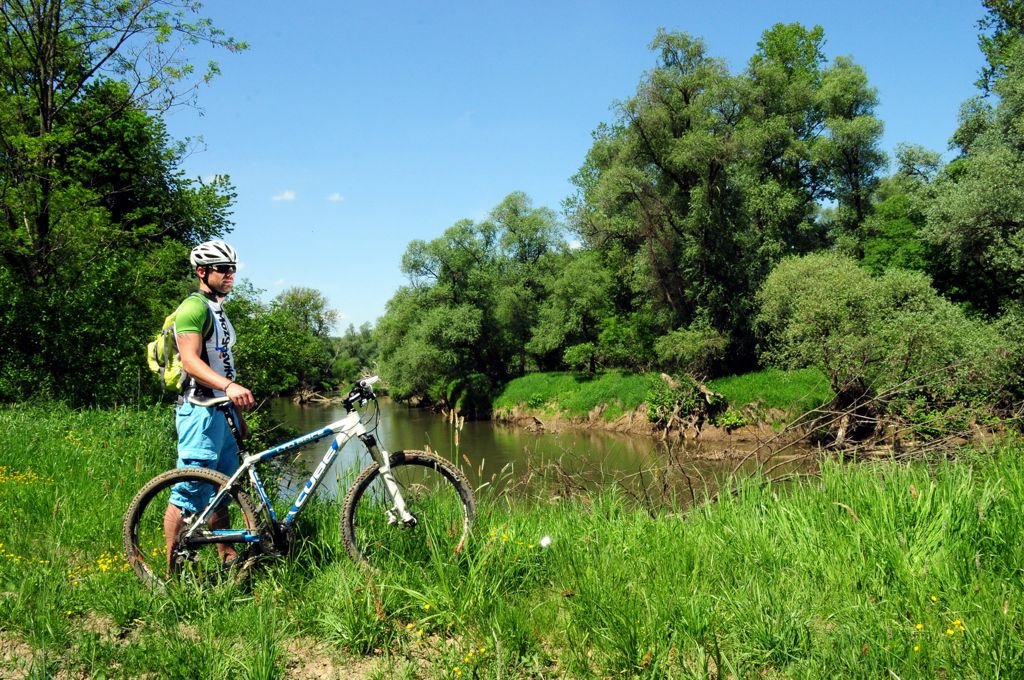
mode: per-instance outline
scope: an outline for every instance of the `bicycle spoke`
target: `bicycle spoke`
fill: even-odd
[[[393,507],[383,479],[376,467],[362,474],[353,487],[346,502],[343,520],[346,548],[354,559],[364,560],[373,566],[380,566],[390,561],[424,563],[436,560],[449,560],[465,548],[469,526],[473,518],[475,503],[465,478],[450,464],[422,452],[403,452],[393,464],[392,473],[413,519],[403,522]]]
[[[186,529],[195,523],[196,518],[187,516],[182,523],[177,521],[180,510],[170,502],[175,488],[216,489],[217,474],[203,470],[191,473],[186,470],[178,470],[159,476],[147,485],[132,504],[125,519],[124,534],[126,557],[140,579],[148,585],[159,587],[172,580],[202,585],[220,581],[238,573],[243,560],[229,561],[239,555],[244,556],[249,545],[243,538],[243,534],[251,534],[256,524],[244,496],[237,494],[227,496],[210,519],[197,527],[193,535],[216,541],[207,543],[182,541]],[[174,536],[174,526],[179,528]]]

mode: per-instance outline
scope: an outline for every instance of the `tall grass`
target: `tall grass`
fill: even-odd
[[[138,486],[174,461],[170,416],[166,411],[72,411],[55,405],[0,408],[0,516],[6,518],[0,560],[0,649],[18,650],[0,659],[0,676],[276,678],[304,674],[311,666],[340,677],[936,677],[1023,677],[1024,661],[1024,445],[1014,443],[930,465],[823,463],[820,476],[780,489],[755,479],[735,480],[718,501],[687,510],[639,508],[613,485],[593,496],[484,497],[472,544],[460,559],[368,574],[349,562],[340,546],[336,503],[314,502],[300,520],[293,557],[267,564],[247,585],[173,589],[163,596],[142,589],[120,556],[120,517]]]

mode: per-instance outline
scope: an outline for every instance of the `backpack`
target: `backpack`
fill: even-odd
[[[165,389],[176,394],[180,393],[183,384],[187,376],[182,367],[175,336],[175,319],[178,307],[171,314],[166,317],[160,330],[146,348],[147,363],[151,371],[158,376]],[[204,341],[213,330],[213,324],[212,313],[203,301],[208,313],[207,318],[208,323],[204,322]],[[200,295],[198,292],[191,295]],[[206,329],[209,324],[209,330]]]

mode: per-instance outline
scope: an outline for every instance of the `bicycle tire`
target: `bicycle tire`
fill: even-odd
[[[168,582],[187,580],[199,585],[220,581],[226,576],[238,575],[239,569],[226,569],[215,543],[193,546],[186,551],[179,551],[176,544],[170,548],[176,559],[168,559],[168,549],[163,523],[172,488],[180,483],[213,484],[217,489],[227,484],[228,477],[218,472],[202,468],[190,467],[167,471],[153,478],[142,487],[129,506],[123,521],[123,542],[127,561],[143,584],[156,589],[163,589]],[[227,525],[217,528],[255,531],[258,526],[257,518],[246,493],[239,488],[230,490],[219,511],[227,513]],[[239,541],[230,544],[240,556],[252,544]],[[243,566],[240,560],[236,566]]]
[[[389,521],[387,509],[390,504],[378,462],[371,463],[357,477],[346,496],[341,513],[341,530],[344,547],[353,561],[379,567],[391,560],[423,563],[437,559],[447,560],[459,554],[465,548],[476,513],[476,500],[469,482],[460,470],[450,462],[431,453],[411,450],[391,452],[390,467],[408,508],[418,522],[410,527]]]

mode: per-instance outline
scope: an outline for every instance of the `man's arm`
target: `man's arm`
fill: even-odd
[[[241,385],[222,376],[215,371],[201,358],[202,340],[201,333],[177,333],[176,340],[183,368],[188,374],[204,386],[224,391],[234,404],[240,409],[249,409],[255,406],[255,400],[250,390]]]

